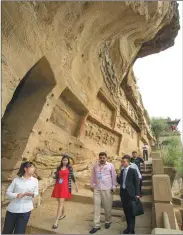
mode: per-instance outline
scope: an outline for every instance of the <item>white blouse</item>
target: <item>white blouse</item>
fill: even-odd
[[[26,179],[23,177],[18,177],[14,179],[8,188],[6,194],[7,198],[12,200],[9,204],[7,210],[12,213],[25,213],[30,211],[33,209],[33,205],[32,196],[24,196],[23,198],[19,199],[18,200],[17,195],[21,193],[22,194],[27,192],[35,194],[34,195],[34,197],[38,196],[38,181],[36,178],[32,177]]]

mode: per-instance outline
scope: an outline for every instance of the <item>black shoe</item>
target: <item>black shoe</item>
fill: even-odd
[[[125,229],[123,232],[123,234],[129,234],[128,229]]]
[[[58,225],[54,225],[53,224],[52,229],[57,229],[58,227]]]
[[[128,234],[135,234],[135,231],[131,232],[128,232]]]
[[[89,233],[91,234],[95,233],[102,228],[92,228]]]
[[[105,229],[109,229],[111,225],[111,223],[105,223]]]

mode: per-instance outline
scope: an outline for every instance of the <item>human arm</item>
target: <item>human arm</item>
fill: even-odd
[[[140,178],[141,180],[142,176],[137,165],[135,163],[131,163],[130,166],[131,168],[136,170],[139,180]]]
[[[71,180],[74,181],[72,182],[76,184],[76,180],[74,175],[73,168],[70,168],[70,172]]]
[[[78,192],[78,186],[74,175],[73,168],[70,168],[70,171],[71,179],[75,185],[76,187],[76,192]]]
[[[133,180],[135,191],[135,195],[138,199],[140,196],[140,182],[139,177],[136,170],[134,168],[133,173]]]
[[[112,189],[115,190],[117,185],[116,172],[113,164],[111,164],[111,170],[112,184]]]
[[[57,172],[56,169],[53,173],[52,171],[52,175],[53,179],[56,179],[57,178],[56,174],[57,176]]]
[[[8,199],[22,198],[23,196],[23,194],[15,193],[14,192],[16,184],[17,178],[13,179],[13,180],[11,184],[10,184],[6,192],[6,195]]]
[[[134,165],[134,169],[136,169],[137,173],[139,179],[142,179],[142,176],[137,165],[135,163]]]
[[[90,185],[91,189],[93,189],[94,188],[96,184],[95,179],[95,166],[93,166],[91,174]]]
[[[121,184],[121,177],[122,171],[121,169],[119,174],[118,174],[116,179],[118,184]]]

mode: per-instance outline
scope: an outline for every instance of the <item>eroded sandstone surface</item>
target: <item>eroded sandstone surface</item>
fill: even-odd
[[[163,1],[149,2],[140,1],[134,2],[3,2],[2,3],[2,169],[3,191],[7,186],[7,181],[15,176],[22,160],[26,159],[34,161],[36,165],[42,192],[52,183],[51,173],[59,163],[61,153],[69,153],[73,158],[77,177],[88,176],[91,165],[95,160],[99,151],[106,151],[114,163],[124,153],[129,154],[133,150],[141,150],[143,143],[152,144],[153,138],[150,128],[150,120],[148,114],[143,105],[140,93],[137,88],[136,80],[133,70],[133,65],[138,58],[162,51],[173,45],[179,28],[179,18],[176,2]],[[152,70],[156,68],[152,64]]]

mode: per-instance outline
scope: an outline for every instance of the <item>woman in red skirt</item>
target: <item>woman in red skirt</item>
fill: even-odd
[[[58,221],[62,219],[66,216],[64,212],[64,203],[65,199],[71,199],[72,196],[71,193],[72,180],[75,184],[76,188],[76,192],[78,192],[78,187],[73,173],[73,169],[70,164],[70,161],[69,156],[65,155],[61,155],[63,156],[59,167],[58,167],[56,172],[54,174],[54,178],[56,179],[56,183],[52,193],[52,197],[57,198],[58,202],[58,204],[57,215],[56,220],[52,228],[54,229],[58,228]]]

